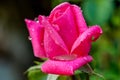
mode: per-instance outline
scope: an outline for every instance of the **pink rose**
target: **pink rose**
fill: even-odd
[[[43,72],[52,74],[69,75],[73,75],[75,70],[79,69],[82,66],[86,64],[91,61],[92,61],[92,57],[89,54],[89,53],[91,46],[91,42],[96,40],[102,33],[102,29],[97,25],[89,27],[87,27],[86,23],[82,14],[82,10],[76,5],[72,5],[67,2],[65,2],[57,6],[53,9],[48,17],[40,15],[39,14],[38,21],[34,21],[26,19],[27,28],[28,28],[32,43],[35,56],[41,58],[48,58],[48,60],[42,64],[41,69]]]

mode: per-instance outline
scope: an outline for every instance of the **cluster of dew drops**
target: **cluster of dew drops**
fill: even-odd
[[[35,17],[34,21],[38,23],[39,22],[37,17],[36,19]],[[28,36],[28,40],[32,40],[32,37],[30,36]],[[34,29],[31,30],[34,31]]]

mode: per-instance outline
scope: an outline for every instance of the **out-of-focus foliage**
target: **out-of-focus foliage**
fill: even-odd
[[[83,7],[82,5],[84,15],[85,15],[87,21],[92,24],[101,24],[101,25],[105,23],[110,17],[112,14],[114,6],[114,4],[113,0],[85,0],[83,4],[82,3]]]
[[[101,74],[105,77],[106,80],[120,80],[120,48],[120,1],[116,0],[85,0],[82,5],[83,11],[84,14],[87,21],[88,25],[94,24],[98,24],[102,27],[103,31],[103,35],[94,43],[93,43],[91,52],[89,53],[92,54],[94,57],[94,61],[92,63],[93,69],[94,67],[95,72],[97,72]],[[90,76],[91,80],[95,80],[97,79],[93,76]]]
[[[68,2],[77,3],[77,4],[81,2],[83,0],[51,0],[51,7],[53,8],[59,4],[63,2]]]

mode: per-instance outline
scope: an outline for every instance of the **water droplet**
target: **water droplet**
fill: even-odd
[[[58,32],[60,30],[59,26],[55,24],[53,24],[53,26]]]
[[[26,21],[29,23],[31,23],[31,21],[29,20]]]
[[[41,43],[42,46],[45,44]]]
[[[34,20],[34,21],[38,21],[38,20],[37,16]]]
[[[56,44],[60,44],[59,43],[56,39],[55,42]]]
[[[32,39],[29,35],[28,38],[29,40],[33,40]]]
[[[36,23],[39,23],[39,21],[36,21]]]
[[[34,29],[31,30],[34,31]]]
[[[74,31],[70,30],[70,34],[71,33]]]
[[[46,36],[49,37],[48,33]]]
[[[50,32],[51,33],[52,33],[51,29]]]
[[[82,58],[86,61],[88,61],[88,58],[86,57]]]

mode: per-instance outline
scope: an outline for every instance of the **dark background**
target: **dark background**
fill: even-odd
[[[33,65],[33,61],[36,60],[34,56],[32,51],[32,47],[30,42],[28,39],[28,33],[24,20],[26,18],[33,19],[39,15],[40,14],[48,15],[51,9],[50,5],[50,1],[48,0],[0,0],[0,80],[26,80],[26,76],[24,73],[27,69],[28,68]]]

